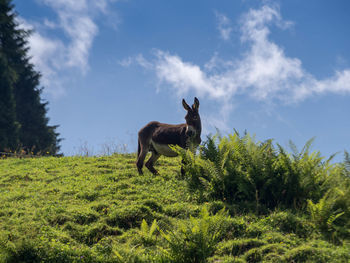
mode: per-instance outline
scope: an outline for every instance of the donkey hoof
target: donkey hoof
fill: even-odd
[[[151,173],[154,175],[159,175],[159,173],[156,169],[152,169],[152,171],[150,168]]]
[[[181,176],[184,177],[185,177],[186,173],[184,168],[181,168]]]

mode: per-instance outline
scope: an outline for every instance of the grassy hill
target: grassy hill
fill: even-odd
[[[226,200],[228,195],[217,198],[213,190],[215,185],[208,175],[201,179],[204,187],[196,189],[193,185],[195,181],[194,175],[199,169],[194,159],[186,170],[194,172],[187,178],[180,178],[180,158],[169,158],[161,157],[157,166],[161,175],[155,176],[147,171],[141,176],[137,173],[134,154],[117,154],[109,157],[64,157],[16,158],[0,159],[0,262],[350,262],[350,246],[347,223],[340,225],[342,219],[347,211],[337,211],[326,218],[329,229],[321,228],[322,222],[317,215],[317,207],[324,196],[309,201],[309,209],[289,208],[281,202],[272,209],[270,203],[264,203],[257,190],[252,202],[241,202],[237,205],[234,200]],[[206,173],[202,165],[201,172]]]

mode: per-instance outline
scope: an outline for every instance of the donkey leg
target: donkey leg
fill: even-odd
[[[183,159],[182,158],[181,165],[181,176],[184,177],[185,175],[185,168],[184,168],[186,164],[186,161]]]
[[[136,166],[137,166],[139,174],[142,175],[143,173],[142,169],[144,162],[146,156],[148,152],[148,148],[141,145],[141,150],[137,158]]]
[[[154,167],[155,162],[157,161],[160,156],[161,155],[154,151],[152,151],[152,154],[148,161],[147,161],[145,165],[152,173],[156,175],[159,174],[157,170]]]

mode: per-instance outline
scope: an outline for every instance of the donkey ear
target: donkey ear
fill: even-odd
[[[186,102],[184,98],[182,101],[182,104],[185,110],[186,109],[188,111],[192,109],[190,107]]]
[[[199,101],[196,96],[194,99],[194,104],[192,106],[193,110],[198,110],[199,106]]]

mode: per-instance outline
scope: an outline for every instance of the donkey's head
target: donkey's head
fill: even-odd
[[[182,102],[183,106],[187,111],[185,118],[187,126],[186,134],[191,137],[195,138],[198,145],[201,141],[200,137],[201,131],[201,121],[198,109],[199,109],[199,100],[195,97],[193,106],[191,107],[189,106],[183,98]]]

